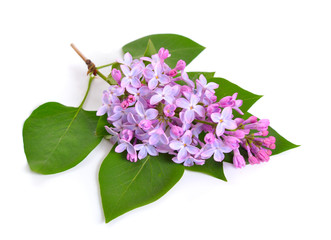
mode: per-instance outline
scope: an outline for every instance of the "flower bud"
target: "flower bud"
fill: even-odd
[[[163,60],[169,57],[170,55],[168,50],[163,48],[160,48],[159,52],[158,53],[159,58]]]
[[[129,95],[127,99],[128,102],[131,103],[135,102],[136,100],[134,96],[133,95]]]
[[[178,73],[176,69],[174,69],[170,70],[167,74],[168,76],[173,77],[177,75]]]
[[[124,109],[125,109],[129,106],[129,102],[126,100],[125,100],[121,103],[121,107]]]
[[[250,156],[249,156],[248,160],[251,165],[257,164],[261,163],[260,162],[257,158],[252,155]]]
[[[244,138],[246,134],[245,133],[243,130],[237,130],[233,132],[233,136],[240,139]]]
[[[184,70],[186,66],[186,62],[183,60],[179,60],[176,65],[175,69],[180,71]]]
[[[233,163],[236,168],[241,168],[245,166],[246,164],[244,157],[241,155],[238,149],[236,149],[232,152],[234,152]]]
[[[192,93],[192,88],[188,87],[190,86],[184,85],[180,87],[180,92],[183,93],[185,92]]]
[[[129,160],[131,162],[137,162],[137,155],[132,155],[128,153],[127,156],[127,160]]]
[[[220,113],[221,111],[220,107],[219,109],[219,104],[212,104],[208,106],[207,108],[207,112],[210,116],[212,113]]]
[[[141,128],[146,131],[149,131],[147,130],[151,129],[152,125],[152,122],[150,120],[144,119],[140,121],[139,126]]]
[[[223,108],[227,107],[231,107],[235,106],[235,100],[233,100],[232,96],[225,96],[227,97],[223,97],[219,102],[221,107]]]
[[[207,144],[212,144],[215,140],[215,135],[213,133],[209,132],[209,133],[205,135],[204,140],[206,143]]]
[[[182,136],[184,132],[182,128],[178,126],[174,125],[171,127],[171,131],[173,135],[174,134],[176,137],[180,137]]]
[[[119,69],[113,68],[111,74],[114,80],[120,85],[120,82],[122,81],[120,81],[122,76],[121,75],[121,71],[117,70]]]
[[[121,139],[126,140],[124,141],[130,142],[132,140],[133,136],[133,131],[128,129],[124,129],[121,133]]]

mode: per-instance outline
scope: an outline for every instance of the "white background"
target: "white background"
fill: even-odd
[[[40,1],[30,0],[26,1],[1,1],[0,28],[1,107],[0,224],[0,239],[219,239],[330,239],[331,208],[330,185],[331,181],[330,128],[331,37],[330,31],[331,15],[330,1],[315,0],[193,1]],[[49,101],[56,101],[69,106],[78,106],[85,92],[87,81],[85,65],[69,46],[73,41],[81,51],[98,65],[106,64],[121,56],[120,47],[133,40],[153,33],[177,33],[188,37],[208,48],[187,68],[191,71],[216,71],[217,76],[226,78],[242,87],[255,93],[265,95],[251,109],[252,113],[262,118],[269,118],[273,127],[285,137],[301,147],[273,157],[269,163],[237,169],[229,165],[224,166],[228,183],[202,174],[187,172],[174,188],[158,201],[125,214],[105,225],[99,194],[97,176],[100,165],[110,146],[105,140],[80,165],[63,173],[45,176],[30,172],[23,150],[22,131],[23,122],[37,106]],[[94,81],[84,109],[96,110],[101,103],[102,90],[107,86],[100,78]]]

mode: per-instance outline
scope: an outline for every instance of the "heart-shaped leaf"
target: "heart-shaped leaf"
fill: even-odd
[[[95,111],[86,111],[81,108],[68,107],[55,102],[48,102],[36,108],[25,122],[23,128],[23,137],[25,153],[30,167],[33,171],[44,174],[52,174],[64,171],[73,167],[82,161],[98,144],[103,137],[96,136],[95,131],[99,117],[98,119]]]
[[[172,34],[157,34],[155,35],[151,35],[141,38],[129,43],[122,47],[124,53],[128,52],[135,58],[139,58],[143,56],[147,53],[151,54],[152,44],[154,49],[158,51],[162,47],[169,50],[171,57],[166,59],[166,63],[173,69],[176,65],[177,61],[181,59],[185,61],[187,65],[206,48],[195,42],[190,39],[180,35]]]
[[[118,154],[113,149],[105,159],[102,164],[100,169],[99,176],[100,189],[102,200],[102,202],[106,223],[121,215],[133,209],[150,203],[157,200],[166,193],[179,181],[183,174],[184,170],[183,165],[176,164],[171,160],[171,156],[167,154],[162,154],[156,157],[149,156],[135,163],[129,162],[126,158],[126,153]]]

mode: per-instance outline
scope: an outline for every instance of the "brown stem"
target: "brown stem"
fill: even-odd
[[[96,76],[97,75],[98,75],[103,79],[110,84],[112,84],[96,67],[94,63],[89,59],[88,60],[76,46],[73,43],[69,45],[74,49],[74,50],[82,59],[86,64],[88,68],[88,70],[87,74],[91,73]]]

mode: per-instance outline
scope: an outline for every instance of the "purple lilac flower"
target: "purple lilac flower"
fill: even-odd
[[[221,113],[213,113],[211,114],[211,118],[213,122],[217,123],[216,132],[217,136],[221,136],[224,133],[225,129],[229,129],[232,130],[238,127],[234,120],[232,120],[232,110],[230,107],[226,107]]]
[[[200,151],[199,150],[197,147],[191,145],[192,143],[192,135],[191,131],[187,130],[184,134],[180,139],[179,141],[177,140],[172,141],[169,146],[174,150],[177,150],[178,152],[177,159],[180,161],[190,156],[187,155],[191,154],[195,155],[196,154]]]
[[[268,134],[269,120],[264,119],[258,120],[254,115],[246,119],[232,117],[232,108],[242,114],[240,108],[242,101],[235,92],[232,96],[227,96],[218,101],[214,91],[219,87],[217,83],[210,82],[202,75],[195,81],[190,80],[185,70],[187,64],[182,60],[178,61],[175,68],[171,69],[164,60],[171,56],[167,49],[161,48],[158,52],[150,57],[143,57],[139,59],[133,59],[129,52],[125,54],[123,60],[118,60],[123,74],[117,69],[112,69],[112,76],[118,84],[110,86],[108,90],[103,93],[102,105],[97,112],[98,116],[106,114],[109,125],[105,127],[110,136],[106,136],[115,146],[115,152],[127,152],[127,160],[135,162],[148,156],[156,156],[162,153],[173,155],[172,160],[176,163],[186,166],[201,165],[212,158],[219,162],[223,161],[226,153],[233,152],[233,163],[235,167],[240,168],[246,165],[245,158],[239,153],[246,150],[248,157],[247,161],[251,164],[256,164],[269,161],[272,151],[276,146],[276,139]],[[204,134],[204,141],[200,140]]]
[[[204,107],[200,105],[198,105],[199,99],[196,95],[192,94],[191,93],[189,101],[184,98],[180,98],[176,100],[176,105],[181,108],[185,110],[184,118],[187,123],[191,123],[195,118],[195,113],[197,113],[200,117],[204,117],[205,111]]]

